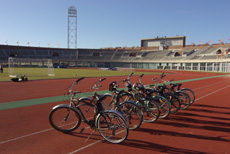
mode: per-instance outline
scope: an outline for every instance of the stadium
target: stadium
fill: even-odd
[[[0,45],[0,60],[4,66],[8,66],[8,57],[17,58],[32,59],[29,61],[36,61],[36,59],[51,59],[53,63],[54,67],[86,67],[109,68],[134,69],[157,69],[180,70],[198,71],[221,72],[230,72],[230,57],[229,59],[230,44],[225,44],[219,40],[221,42],[217,44],[208,44],[210,43],[195,45],[186,45],[186,36],[177,36],[173,37],[154,38],[146,39],[142,39],[140,43],[142,47],[121,47],[111,48],[89,49],[71,49],[49,48],[17,46],[4,45]],[[29,63],[22,62],[14,65],[24,66],[25,64],[28,68]]]
[[[4,72],[0,73],[0,126],[0,152],[6,154],[25,153],[42,154],[40,153],[57,154],[89,153],[97,154],[108,153],[112,154],[123,153],[129,154],[138,153],[171,154],[201,154],[230,153],[229,144],[229,123],[230,117],[229,108],[230,72],[230,43],[224,43],[221,38],[218,43],[212,44],[211,42],[188,45],[186,36],[178,36],[147,38],[140,38],[140,46],[124,46],[96,48],[76,48],[76,33],[69,34],[77,29],[68,27],[68,44],[67,48],[43,47],[19,45],[18,41],[16,45],[0,44],[0,62],[3,66]],[[145,113],[145,118],[151,115],[158,118],[150,122],[142,120],[140,125],[127,133],[124,142],[107,142],[114,136],[123,134],[124,130],[117,132],[118,128],[126,128],[131,125],[135,125],[135,119],[131,116],[118,119],[107,113],[119,113],[107,106],[119,100],[119,93],[128,91],[136,99],[126,99],[119,104],[132,104],[139,107],[132,109],[127,107],[127,112],[141,110],[140,114]],[[158,93],[150,96],[142,92],[146,89],[151,90],[162,90],[164,86],[172,89],[171,94],[162,96]],[[185,108],[179,107],[177,111],[171,112],[171,108],[176,108],[175,102],[189,105]],[[69,14],[76,19],[76,8],[70,6]],[[20,80],[20,76],[28,82],[13,82],[12,78]],[[160,104],[154,107],[149,105],[153,99]],[[100,133],[107,130],[109,131],[107,139]],[[99,119],[109,118],[109,122],[96,120],[95,117]],[[119,83],[118,91],[113,91],[114,85]],[[164,111],[164,102],[168,102],[168,109]],[[137,83],[141,83],[144,86],[138,89]],[[165,112],[169,113],[165,117],[160,115]],[[176,91],[172,90],[174,86],[178,86]],[[117,124],[109,123],[114,119]],[[164,96],[169,101],[162,101]],[[186,96],[184,90],[190,91]],[[179,97],[178,93],[183,94],[184,97]],[[202,13],[206,7],[206,5],[202,7]],[[73,23],[67,25],[75,25],[75,19]],[[74,45],[73,49],[69,45]],[[82,112],[79,107],[83,107]],[[57,116],[57,124],[55,119]]]

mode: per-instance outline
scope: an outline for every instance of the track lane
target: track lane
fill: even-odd
[[[127,141],[120,145],[114,145],[103,141],[78,152],[79,153],[100,153],[106,151],[106,150],[111,151],[111,149],[118,149],[124,152],[130,153],[131,151],[140,152],[148,152],[153,150],[160,153],[168,151],[168,153],[178,152],[183,153],[189,152],[194,153],[205,151],[208,149],[203,149],[197,144],[195,143],[201,140],[207,141],[202,145],[209,145],[208,141],[212,140],[211,144],[217,144],[220,149],[220,147],[226,150],[225,143],[226,137],[219,138],[214,135],[210,137],[208,134],[213,133],[213,130],[207,130],[206,126],[202,126],[202,121],[210,124],[210,120],[208,121],[205,119],[210,118],[217,121],[213,124],[218,124],[224,126],[225,120],[222,113],[226,113],[225,109],[221,109],[220,113],[213,115],[207,115],[209,111],[206,106],[215,106],[217,105],[208,99],[213,95],[211,95],[199,100],[199,97],[195,105],[188,110],[182,111],[175,115],[170,115],[169,119],[159,120],[155,123],[151,124],[144,123],[141,127],[139,131],[130,131],[130,133]],[[74,133],[74,135],[68,135],[60,133],[54,130],[50,130],[30,136],[2,144],[0,144],[0,150],[4,149],[3,151],[6,153],[16,152],[18,150],[22,153],[30,153],[28,152],[37,153],[41,152],[52,153],[58,152],[61,153],[68,153],[76,150],[93,143],[101,139],[99,135],[95,134],[92,139],[85,143],[84,141],[87,137],[88,134],[79,135],[78,133]],[[10,109],[11,112],[14,116],[1,122],[1,126],[4,125],[9,128],[0,132],[11,132],[5,135],[8,139],[25,134],[32,134],[37,130],[45,130],[50,128],[49,124],[47,124],[47,113],[54,104],[59,104],[60,102],[50,103],[46,104],[20,108],[20,113],[17,114],[18,110]],[[209,91],[207,92],[200,89],[195,91],[198,96],[201,96],[214,90],[222,87],[227,84],[225,83],[213,86],[216,88],[205,88]],[[197,147],[192,151],[190,146],[177,145],[173,143],[183,139],[185,138],[189,138],[189,141],[186,141],[186,145],[191,142]],[[199,116],[192,116],[198,119],[198,124],[194,123],[194,118],[183,118],[190,114]],[[222,97],[226,97],[225,96],[223,91],[229,91],[229,88],[226,89],[217,93]],[[35,115],[43,118],[34,118],[31,122],[29,115]],[[198,83],[198,86],[210,84],[211,79],[208,83]],[[28,112],[28,115],[20,117],[23,113]],[[224,136],[227,135],[218,132],[219,136]],[[208,125],[210,127],[219,129],[221,128]],[[193,131],[188,132],[188,128],[189,126]],[[6,115],[1,111],[1,117]],[[188,87],[189,83],[182,83]],[[10,147],[14,147],[10,150],[5,147]],[[197,104],[204,105],[200,108]],[[19,120],[17,119],[24,119],[25,122]],[[181,118],[182,113],[186,114]],[[1,135],[1,142],[4,135]],[[12,128],[12,123],[16,124]],[[222,106],[218,105],[215,109]],[[224,102],[223,107],[227,105]],[[199,130],[200,127],[205,130]],[[195,80],[192,85],[197,82]],[[188,122],[192,120],[192,124]],[[226,130],[225,126],[222,130]],[[59,145],[66,145],[64,146],[57,146]],[[221,142],[222,146],[218,143]],[[184,125],[187,127],[181,127]],[[24,129],[22,130],[18,130],[16,129]],[[203,109],[199,112],[198,112],[201,109]],[[200,147],[202,150],[199,150]]]

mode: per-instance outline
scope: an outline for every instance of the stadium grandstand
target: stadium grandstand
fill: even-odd
[[[40,59],[52,59],[54,66],[79,67],[92,67],[115,68],[147,69],[159,69],[180,70],[203,71],[226,72],[230,72],[230,57],[229,59],[230,44],[225,44],[221,42],[217,44],[208,44],[210,43],[195,45],[186,45],[186,36],[177,36],[173,37],[167,37],[147,39],[141,39],[141,47],[121,47],[111,48],[89,49],[83,49],[79,48],[77,49],[55,48],[29,47],[22,46],[0,45],[0,63],[6,66],[8,65],[8,58],[11,57],[19,58]]]

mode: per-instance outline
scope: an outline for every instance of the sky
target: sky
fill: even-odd
[[[186,44],[190,45],[192,42],[196,44],[211,42],[212,43],[219,43],[220,40],[225,43],[230,43],[230,0],[0,0],[0,44],[7,45],[11,45],[60,48],[67,48],[68,44],[68,8],[73,5],[77,10],[77,48],[93,48],[116,47],[124,47],[141,46],[141,39],[163,37],[186,36]]]

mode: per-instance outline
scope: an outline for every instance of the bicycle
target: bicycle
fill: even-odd
[[[161,74],[160,78],[157,79],[157,78],[151,80],[156,83],[153,86],[149,86],[152,88],[148,88],[147,91],[148,96],[150,96],[155,97],[153,96],[158,95],[162,96],[168,100],[170,104],[170,113],[175,113],[179,111],[181,107],[180,99],[175,95],[174,95],[171,93],[165,92],[166,86],[165,84],[161,85],[162,86],[158,85],[158,81],[162,76],[164,74]]]
[[[195,101],[195,95],[194,91],[188,88],[181,88],[182,84],[183,83],[177,83],[177,91],[183,91],[187,93],[188,95],[189,93],[190,99],[190,105],[194,103]]]
[[[172,100],[173,98],[173,101],[171,101],[171,106],[173,109],[172,113],[176,113],[180,109],[185,109],[189,107],[190,103],[190,97],[187,93],[182,91],[178,91],[174,90],[175,86],[176,85],[174,85],[170,87],[166,87],[168,86],[165,84],[167,82],[162,79],[166,76],[163,72],[157,80],[157,78],[153,79],[152,79],[155,83],[155,85],[154,86],[156,91],[159,92],[160,95],[165,96],[167,99]],[[164,84],[156,86],[159,80],[162,80]],[[179,98],[179,102],[178,100]]]
[[[94,132],[98,130],[102,137],[106,140],[111,143],[121,143],[127,138],[128,134],[128,128],[126,120],[120,112],[113,110],[105,110],[102,105],[101,101],[105,99],[106,95],[99,96],[95,96],[97,101],[92,103],[87,102],[78,98],[75,98],[76,94],[81,93],[80,91],[73,91],[72,89],[74,85],[77,85],[80,80],[85,79],[83,77],[73,82],[69,90],[70,98],[70,104],[65,104],[55,105],[50,112],[49,117],[49,121],[52,127],[57,130],[61,132],[66,133],[73,131],[79,127],[82,122],[86,123],[89,127],[93,129],[93,131],[90,135],[86,140],[87,141]],[[93,108],[93,117],[86,118],[83,113],[81,107],[86,107],[86,113]],[[80,131],[81,134],[86,128],[82,128]]]
[[[153,122],[157,120],[159,118],[160,114],[159,108],[156,102],[153,98],[145,96],[142,91],[142,88],[138,86],[134,85],[136,84],[132,85],[130,82],[130,77],[134,74],[132,73],[131,73],[126,80],[127,81],[125,84],[127,91],[123,91],[120,95],[121,98],[125,98],[122,100],[130,100],[135,102],[140,106],[143,113],[143,121],[146,122]]]
[[[144,75],[145,74],[141,74],[139,77],[139,82],[141,85],[142,87],[143,85],[143,92],[144,92],[146,96],[151,97],[153,97],[154,100],[156,100],[156,102],[158,105],[160,110],[160,114],[159,118],[162,119],[168,117],[168,116],[170,113],[171,105],[169,101],[165,97],[158,94],[153,95],[154,91],[152,88],[148,88],[146,85],[145,87],[141,81],[141,79]]]
[[[119,83],[127,81],[125,78],[124,80],[118,81],[119,82],[114,81],[110,83],[109,88],[109,90],[113,93],[109,95],[111,96],[110,97],[111,103],[106,107],[114,109],[120,112],[125,116],[128,121],[129,125],[129,129],[133,130],[134,129],[138,128],[142,124],[143,118],[143,114],[141,109],[139,105],[132,101],[128,101],[124,100],[124,98],[120,95],[125,92],[123,91],[125,90],[120,90],[120,91],[117,89],[119,85]]]
[[[106,99],[102,100],[103,107],[109,110],[116,110],[123,114],[123,115],[126,119],[128,122],[128,129],[132,129],[131,130],[138,128],[141,125],[143,117],[142,113],[139,106],[135,103],[130,101],[123,101],[119,102],[119,98],[120,97],[115,96],[116,94],[114,95],[109,93],[105,93],[105,98]],[[88,103],[92,103],[95,101],[96,97],[96,96],[100,96],[97,94],[97,89],[102,86],[97,84],[105,80],[105,78],[101,79],[92,85],[92,89],[94,89],[94,92],[93,97],[83,97],[78,100],[83,101],[87,101]],[[118,99],[116,101],[115,97],[117,97]]]
[[[181,89],[180,91],[180,88],[182,84],[176,83],[172,83],[170,82],[174,80],[172,80],[166,81],[162,79],[167,75],[163,75],[165,74],[163,72],[160,79],[163,81],[164,84],[168,82],[171,87],[166,87],[165,90],[168,90],[168,93],[171,93],[178,96],[180,100],[181,104],[181,108],[179,108],[183,110],[188,108],[192,102],[191,103],[191,98],[192,98],[194,102],[195,98],[194,97],[195,95],[192,95],[192,97],[187,93],[189,90],[189,92],[191,91],[192,93],[193,94],[194,94],[193,91],[189,89],[187,88],[183,88],[183,90]],[[176,86],[177,88],[175,91]]]

